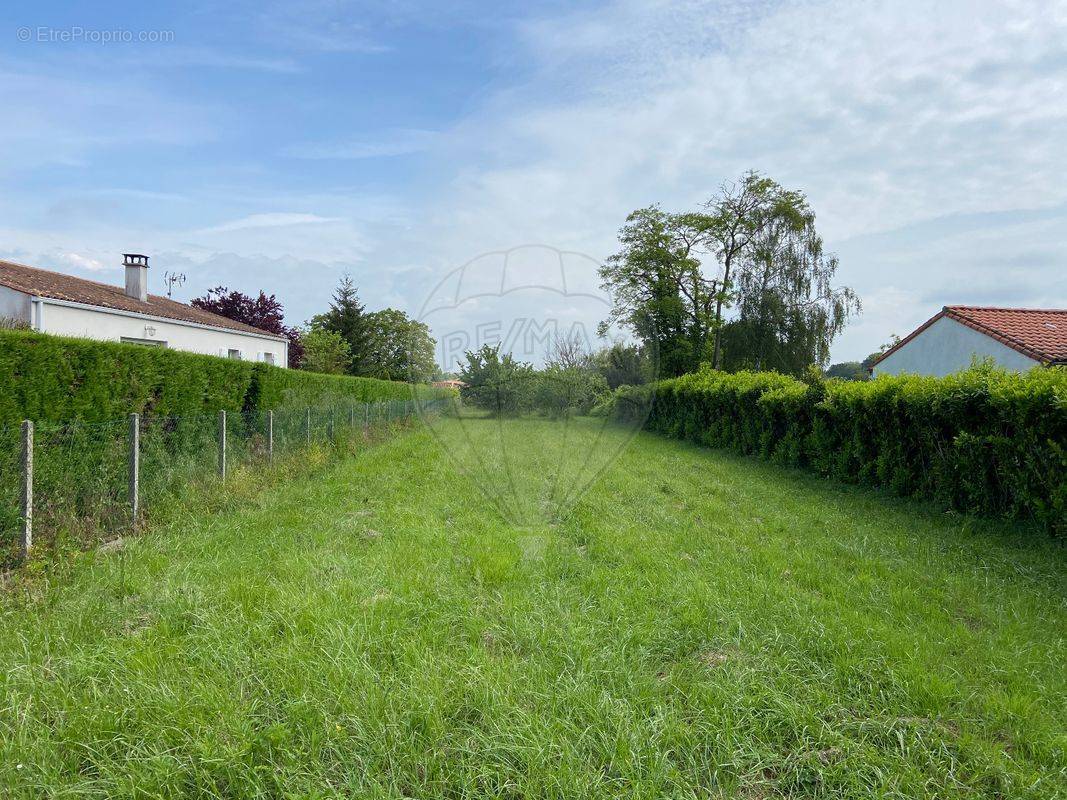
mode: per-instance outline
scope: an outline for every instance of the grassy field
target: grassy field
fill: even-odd
[[[175,519],[118,552],[84,556],[70,574],[29,598],[15,586],[0,601],[0,797],[497,797],[502,798],[1067,797],[1067,559],[1063,548],[1022,529],[1004,529],[667,439],[537,421],[461,420],[403,435],[312,478],[268,490],[240,510]]]

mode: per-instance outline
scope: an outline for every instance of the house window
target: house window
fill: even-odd
[[[166,347],[166,341],[129,337],[120,337],[120,341],[123,343],[133,344],[152,347]]]
[[[275,364],[275,356],[273,352],[262,352],[262,360],[263,362],[271,365]]]
[[[227,353],[227,357],[231,359],[241,360],[242,354],[239,349],[228,349]]]

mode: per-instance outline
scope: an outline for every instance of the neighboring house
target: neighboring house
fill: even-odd
[[[459,380],[449,379],[447,380],[437,381],[432,383],[433,388],[446,388],[459,390],[466,386],[466,384]]]
[[[940,312],[883,354],[872,363],[872,375],[911,373],[924,375],[943,376],[968,368],[975,359],[991,359],[999,366],[1012,371],[1024,371],[1039,365],[1067,364],[1067,309],[1049,310],[961,306],[945,306]]]
[[[37,268],[0,260],[0,317],[45,333],[168,348],[229,358],[271,363],[283,367],[288,364],[286,339],[259,329],[162,296],[148,294],[148,257],[140,254],[124,254],[125,287],[118,287]]]

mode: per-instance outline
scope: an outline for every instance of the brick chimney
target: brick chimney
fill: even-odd
[[[147,302],[148,294],[148,255],[126,253],[124,257],[125,277],[125,292],[127,296]]]

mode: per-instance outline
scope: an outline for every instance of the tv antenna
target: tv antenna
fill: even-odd
[[[186,280],[186,275],[183,273],[177,273],[168,271],[164,273],[164,280],[167,285],[167,297],[171,299],[174,285],[182,286]]]

